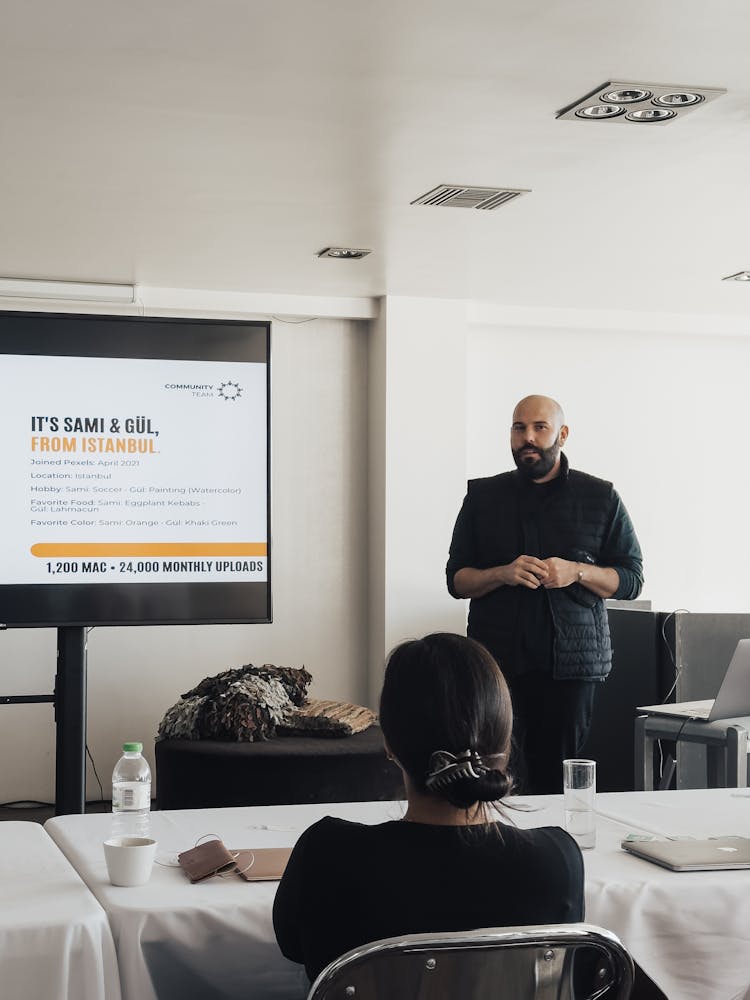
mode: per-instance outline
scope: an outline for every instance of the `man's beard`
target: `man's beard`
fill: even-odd
[[[514,460],[519,471],[523,476],[531,480],[537,480],[543,478],[554,468],[560,453],[560,444],[556,442],[551,447],[544,449],[533,446],[525,446],[512,452]],[[538,456],[535,460],[532,456]]]

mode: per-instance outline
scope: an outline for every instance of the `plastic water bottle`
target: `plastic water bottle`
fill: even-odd
[[[123,754],[114,768],[112,778],[112,809],[113,815],[112,836],[128,836],[149,837],[150,833],[151,775],[149,764],[142,755],[142,743],[138,742],[123,743]]]

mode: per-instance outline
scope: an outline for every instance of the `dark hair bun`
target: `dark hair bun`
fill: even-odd
[[[509,794],[513,785],[512,777],[503,771],[493,769],[483,773],[477,778],[469,777],[461,778],[452,782],[439,790],[437,794],[458,808],[467,809],[478,802],[492,802],[501,800]]]
[[[481,776],[478,782],[477,797],[479,801],[496,801],[505,797],[510,793],[512,786],[512,778],[505,772],[497,770],[490,770]]]

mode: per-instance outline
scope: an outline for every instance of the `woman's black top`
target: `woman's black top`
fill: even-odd
[[[469,827],[436,826],[402,821],[365,825],[328,817],[311,826],[299,838],[278,889],[273,910],[274,929],[283,955],[304,965],[311,980],[332,960],[356,946],[383,938],[412,933],[451,931],[530,924],[575,922],[584,919],[584,870],[581,852],[574,840],[558,826],[524,830],[502,824]]]

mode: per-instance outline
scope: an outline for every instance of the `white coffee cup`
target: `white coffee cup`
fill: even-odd
[[[146,884],[150,877],[157,845],[156,841],[150,838],[130,836],[122,836],[109,839],[103,845],[109,877],[112,884],[118,886],[136,886]]]

